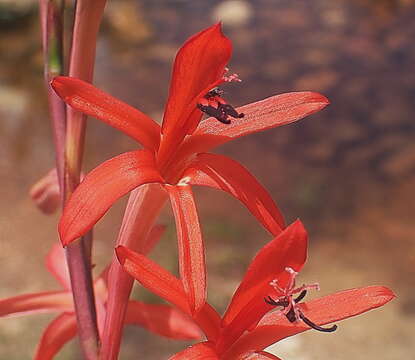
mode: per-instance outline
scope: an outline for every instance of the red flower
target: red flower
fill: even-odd
[[[64,252],[61,245],[55,244],[46,258],[46,267],[64,288],[64,290],[27,294],[0,300],[0,317],[24,315],[29,313],[60,312],[58,316],[50,323],[44,331],[34,357],[35,360],[48,360],[53,358],[66,343],[77,335],[76,319],[69,277],[65,263]],[[169,338],[187,340],[201,338],[200,331],[191,319],[187,315],[173,307],[164,305],[148,304],[131,299],[128,304],[125,323],[141,326],[156,334]],[[98,323],[100,332],[102,333],[106,312],[107,290],[107,270],[105,270],[94,282]],[[149,247],[145,250],[149,251],[161,235],[161,227],[155,226],[149,237]]]
[[[308,289],[316,288],[318,285],[304,285],[295,289],[295,277],[305,263],[307,255],[307,234],[301,222],[297,220],[261,249],[251,263],[240,285],[233,296],[231,302],[222,318],[218,314],[208,303],[193,319],[206,335],[206,342],[200,343],[175,355],[170,359],[220,359],[224,360],[247,359],[276,359],[276,357],[263,351],[268,346],[282,339],[312,328],[317,330],[329,332],[336,330],[336,326],[326,328],[321,326],[356,315],[383,305],[394,298],[392,291],[382,286],[376,286],[347,290],[303,303],[300,302]],[[120,246],[116,250],[120,262],[128,273],[139,281],[142,285],[176,306],[183,311],[191,315],[183,287],[178,279],[145,256],[134,252],[125,247]],[[301,294],[294,298],[295,293]]]
[[[322,109],[328,104],[328,100],[320,94],[309,92],[289,93],[275,96],[235,109],[224,100],[216,87],[226,81],[238,80],[236,75],[225,76],[225,67],[231,57],[231,42],[223,35],[219,24],[204,30],[190,38],[179,51],[175,59],[169,95],[161,127],[150,117],[81,80],[67,77],[56,77],[51,85],[64,101],[77,110],[97,118],[122,131],[143,145],[144,149],[124,153],[105,162],[89,173],[68,201],[59,224],[59,231],[62,243],[66,245],[87,232],[105,213],[118,198],[143,184],[156,183],[164,184],[172,203],[176,221],[179,240],[180,273],[193,310],[198,311],[204,304],[206,287],[204,250],[191,185],[203,185],[223,190],[238,198],[273,235],[277,235],[285,227],[283,218],[275,204],[266,191],[245,168],[230,158],[205,152],[214,147],[244,135],[293,122]],[[203,111],[214,116],[201,122]]]

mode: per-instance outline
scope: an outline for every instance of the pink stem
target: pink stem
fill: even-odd
[[[146,238],[167,198],[167,194],[160,184],[147,184],[131,192],[117,241],[117,245],[124,245],[135,251],[141,252],[144,248]],[[102,344],[100,356],[100,360],[117,360],[120,346],[127,304],[131,291],[134,279],[123,270],[115,256],[114,256],[109,274],[108,283],[108,290],[109,294],[107,302],[107,313],[102,340]]]

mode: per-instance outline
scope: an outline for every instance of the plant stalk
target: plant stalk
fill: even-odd
[[[66,255],[70,277],[76,313],[79,339],[84,358],[88,360],[97,360],[99,350],[99,339],[93,285],[91,260],[92,234],[90,233],[66,247]],[[69,65],[69,75],[89,82],[92,82],[95,57],[97,36],[106,0],[77,0],[76,6]],[[65,163],[64,194],[65,202],[79,184],[84,147],[86,123],[86,116],[67,106],[67,123],[65,147]]]

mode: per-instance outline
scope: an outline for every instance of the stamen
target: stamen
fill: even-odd
[[[292,323],[298,320],[297,316],[293,307],[291,307],[289,311],[285,314],[286,318]]]
[[[224,81],[226,82],[230,82],[234,81],[241,82],[242,80],[240,79],[238,74],[234,73],[235,74],[232,74],[228,76],[223,76]]]
[[[216,87],[211,90],[202,98],[198,101],[197,107],[203,112],[209,115],[215,117],[219,121],[225,124],[231,124],[231,120],[228,117],[239,118],[245,117],[243,113],[239,113],[229,104],[222,98],[223,92],[219,87]]]
[[[324,328],[320,326],[317,325],[307,318],[300,312],[300,317],[303,322],[312,328],[318,331],[325,332],[332,332],[336,331],[337,327],[337,325],[334,325],[328,328]]]
[[[240,79],[238,74],[234,73],[228,76],[226,76],[226,73],[229,72],[229,68],[225,67],[223,75],[223,80],[226,82],[230,82],[234,81],[241,82],[242,80]]]
[[[306,295],[307,294],[307,290],[303,290],[300,294],[295,300],[294,298],[294,302],[297,303],[301,301]]]
[[[298,274],[294,269],[288,267],[284,269],[289,275],[286,285],[282,287],[278,284],[278,280],[275,279],[269,283],[279,295],[275,300],[270,296],[268,296],[264,299],[266,303],[274,306],[281,306],[282,308],[281,313],[292,323],[302,320],[305,324],[318,331],[325,332],[334,332],[337,328],[337,324],[327,328],[319,326],[306,317],[304,315],[297,304],[303,300],[307,294],[307,290],[313,289],[315,290],[319,290],[319,286],[317,283],[313,284],[303,285],[299,287],[295,288],[295,279]],[[294,300],[292,295],[299,294]]]
[[[264,301],[269,304],[275,306],[281,306],[285,308],[286,307],[288,307],[289,303],[287,300],[282,300],[276,301],[269,296],[265,298],[264,297]]]

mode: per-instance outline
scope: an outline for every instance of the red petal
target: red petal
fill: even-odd
[[[194,320],[203,331],[207,339],[215,343],[219,337],[221,329],[221,318],[217,311],[207,303],[206,303],[202,309],[194,316]]]
[[[169,358],[169,360],[219,360],[219,358],[215,351],[213,346],[208,342],[202,342],[204,343],[199,343],[192,346],[180,352]]]
[[[75,315],[72,313],[64,313],[59,316],[52,321],[45,330],[36,351],[36,356],[35,354],[34,360],[52,360],[62,347],[73,338],[74,338],[77,332],[76,319]]]
[[[182,282],[186,293],[188,297],[189,304],[192,311],[197,313],[204,305],[206,301],[206,270],[204,248],[196,207],[194,200],[193,194],[189,185],[180,185],[178,186],[165,186],[169,193],[175,218],[178,241],[179,261],[179,268]]]
[[[68,270],[64,253],[64,249],[61,244],[54,243],[46,258],[46,266],[51,273],[66,290],[71,290],[71,284]]]
[[[149,234],[143,247],[142,252],[145,255],[151,252],[151,251],[154,247],[159,241],[161,237],[164,233],[166,229],[166,225],[157,224],[151,229]]]
[[[71,294],[66,291],[51,291],[49,292],[45,292],[22,295],[0,300],[0,317],[9,316],[15,316],[24,315],[30,313],[50,312],[59,311],[73,311],[73,302]]]
[[[160,127],[156,122],[146,115],[138,110],[100,90],[88,83],[75,78],[65,77],[54,77],[51,84],[58,95],[68,104],[77,110],[83,113],[94,117],[123,132],[139,142],[145,147],[154,150],[158,148],[160,136]]]
[[[180,122],[186,121],[191,112],[197,107],[195,102],[189,111],[189,106],[191,102],[196,100],[200,93],[213,84],[222,78],[225,67],[230,58],[232,49],[230,41],[223,35],[220,24],[216,24],[196,34],[187,40],[178,52],[175,59],[167,104],[164,116],[162,130],[164,134],[181,125]],[[203,113],[199,112],[194,120],[199,121]],[[187,112],[188,116],[182,117]]]
[[[223,323],[225,326],[230,324],[235,318],[251,300],[256,299],[267,309],[267,305],[263,300],[263,298],[271,288],[268,283],[274,279],[278,278],[281,274],[285,275],[285,268],[290,267],[298,272],[303,266],[306,260],[307,252],[307,234],[301,222],[298,220],[289,226],[278,236],[262,248],[257,254],[251,263],[240,285],[236,291],[228,308],[223,318]]]
[[[152,304],[147,304],[136,301],[129,301],[125,321],[128,324],[139,325],[156,334],[169,338],[181,340],[197,340],[201,338],[201,332],[199,328],[189,316],[178,310],[168,305]]]
[[[196,161],[192,163],[183,175],[183,180],[193,185],[199,185],[208,186],[228,192],[245,204],[250,211],[274,236],[279,234],[285,226],[283,218],[280,212],[266,190],[262,186],[242,165],[231,159],[221,155],[205,153],[197,156]]]
[[[32,199],[36,205],[43,213],[47,214],[51,214],[55,212],[61,203],[59,185],[58,181],[56,168],[53,168],[44,176],[33,185],[30,190],[30,195]]]
[[[357,315],[384,305],[393,299],[395,296],[391,290],[385,287],[379,286],[371,286],[369,287],[354,289],[343,291],[304,303],[299,305],[305,316],[320,326],[342,320]],[[268,314],[263,318],[255,329],[241,337],[226,354],[225,359],[234,359],[239,354],[251,350],[261,350],[282,339],[310,329],[304,322],[290,323],[281,313],[273,312]]]
[[[238,113],[245,113],[245,117],[231,120],[231,124],[223,124],[219,122],[214,118],[209,118],[201,122],[197,129],[184,145],[182,150],[185,154],[192,153],[205,152],[214,147],[242,136],[261,131],[293,122],[312,114],[326,107],[329,103],[327,98],[317,93],[309,92],[294,92],[275,96],[237,108]]]
[[[169,302],[173,304],[186,313],[189,313],[189,308],[186,295],[183,288],[182,282],[165,269],[143,255],[130,250],[123,246],[118,246],[115,250],[120,263],[126,271],[146,288]]]
[[[104,162],[88,174],[72,195],[66,205],[59,224],[59,231],[61,240],[64,246],[86,233],[106,212],[115,201],[133,189],[145,183],[160,182],[164,182],[156,169],[154,161],[154,157],[148,150],[139,150],[122,154]]]
[[[259,360],[268,359],[281,360],[280,358],[276,357],[276,356],[266,352],[261,351],[259,352],[249,352],[241,355],[236,359],[239,360]]]

